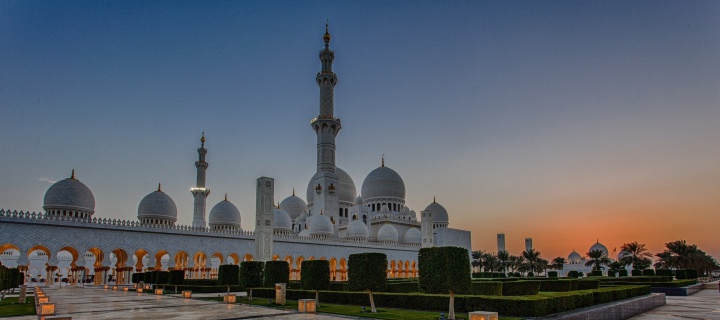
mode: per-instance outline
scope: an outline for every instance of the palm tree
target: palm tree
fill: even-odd
[[[633,269],[641,270],[646,268],[650,265],[651,261],[652,254],[646,249],[645,244],[640,244],[637,242],[629,242],[631,243],[626,243],[621,246],[621,250],[630,254],[620,259],[624,263],[627,265],[632,265]]]
[[[658,259],[655,265],[666,268],[687,269],[689,268],[698,270],[703,274],[716,270],[720,267],[717,262],[713,257],[708,255],[703,251],[697,248],[694,244],[688,245],[684,239],[672,242],[666,243],[666,250],[656,255]]]
[[[510,255],[508,251],[504,250],[500,250],[497,254],[497,257],[500,263],[502,270],[503,274],[507,271],[508,265],[510,259]]]
[[[481,267],[482,267],[482,257],[486,251],[482,250],[478,250],[476,251],[472,251],[471,255],[472,259],[471,265],[472,265],[474,273],[475,272],[479,272]]]
[[[592,250],[586,254],[590,260],[584,266],[592,266],[594,271],[602,270],[603,266],[607,266],[611,261],[608,257],[606,252],[603,250]]]
[[[531,272],[536,273],[542,270],[543,264],[540,257],[541,253],[533,248],[522,252],[522,257],[526,260],[525,265],[525,270]]]
[[[483,263],[484,270],[487,272],[493,272],[502,269],[500,261],[493,252],[485,255]]]
[[[623,262],[619,261],[614,261],[608,264],[608,266],[609,270],[617,272],[624,268],[625,264]]]
[[[565,258],[561,257],[557,257],[553,259],[551,264],[550,265],[550,269],[557,270],[563,270],[564,264],[566,263]]]
[[[657,259],[654,265],[655,269],[671,269],[672,267],[672,254],[668,251],[667,250],[656,254]]]
[[[522,256],[510,255],[509,259],[508,260],[508,270],[513,273],[519,270],[520,268],[524,263],[525,262],[523,257]]]

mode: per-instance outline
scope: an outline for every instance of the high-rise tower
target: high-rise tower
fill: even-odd
[[[336,173],[335,154],[336,150],[335,141],[337,135],[341,128],[341,122],[339,118],[334,117],[334,87],[337,83],[337,77],[332,70],[332,66],[334,59],[334,53],[329,47],[331,37],[326,23],[326,31],[323,37],[324,43],[324,49],[320,50],[319,57],[322,65],[321,70],[316,77],[316,81],[320,89],[320,112],[318,116],[311,120],[311,125],[317,136],[317,171],[312,180],[315,192],[311,215],[319,215],[321,211],[334,217],[333,221],[338,221],[338,197],[335,191],[339,184],[339,180]]]
[[[205,187],[206,171],[208,167],[208,163],[204,160],[208,150],[204,147],[205,140],[204,130],[201,139],[201,147],[198,148],[199,160],[194,163],[197,169],[197,173],[196,186],[190,190],[194,197],[194,211],[192,225],[194,227],[201,227],[203,228],[207,226],[205,217],[206,211],[206,199],[210,192],[210,190]]]

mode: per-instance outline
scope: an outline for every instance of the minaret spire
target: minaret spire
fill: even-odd
[[[205,160],[207,149],[203,146],[206,141],[203,129],[200,141],[201,143],[201,147],[197,149],[199,158],[195,163],[197,169],[196,184],[195,188],[190,188],[194,198],[194,209],[192,227],[206,228],[205,212],[206,214],[206,199],[210,192],[210,190],[205,187],[206,177],[206,171],[208,167],[208,164]]]
[[[312,182],[315,191],[313,202],[311,206],[311,215],[323,213],[331,217],[339,218],[338,210],[339,206],[338,197],[335,190],[340,183],[336,173],[336,162],[335,158],[336,150],[336,137],[341,128],[341,120],[334,116],[334,88],[338,81],[337,76],[333,71],[334,53],[330,48],[330,41],[329,24],[326,22],[326,30],[323,36],[324,46],[319,53],[319,58],[321,62],[321,69],[315,77],[320,90],[319,109],[319,115],[311,121],[311,125],[317,136],[317,173]]]
[[[72,170],[70,179],[76,180],[74,179],[76,179],[75,176],[75,169],[73,168]]]

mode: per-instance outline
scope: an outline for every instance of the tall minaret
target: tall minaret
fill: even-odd
[[[208,163],[204,160],[208,150],[204,148],[205,139],[203,130],[201,141],[201,147],[198,148],[199,160],[194,163],[197,169],[197,175],[196,186],[190,190],[194,197],[194,211],[192,225],[194,227],[201,227],[203,228],[207,226],[205,217],[206,209],[206,199],[210,192],[210,190],[205,187],[206,171],[208,167]]]
[[[334,118],[334,87],[337,83],[337,76],[333,73],[332,68],[334,53],[329,47],[331,37],[328,31],[328,26],[326,23],[326,32],[323,37],[324,41],[324,49],[320,51],[319,56],[322,66],[321,70],[316,77],[316,81],[320,89],[320,114],[311,121],[311,125],[317,136],[317,172],[313,178],[315,193],[311,215],[320,214],[321,211],[338,221],[339,215],[338,210],[339,204],[335,190],[340,183],[336,174],[335,155],[336,148],[335,139],[341,128],[340,118]]]

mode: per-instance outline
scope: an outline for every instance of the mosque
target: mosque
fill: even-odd
[[[71,282],[92,278],[93,283],[100,284],[112,279],[120,283],[128,283],[131,273],[149,270],[186,270],[186,278],[214,278],[219,265],[247,260],[286,260],[291,266],[291,279],[298,279],[301,262],[305,260],[325,259],[330,261],[332,280],[346,280],[347,260],[350,254],[361,252],[382,252],[388,255],[388,277],[417,277],[417,258],[420,247],[457,246],[471,250],[471,235],[469,231],[449,228],[448,210],[434,200],[418,214],[405,203],[406,187],[401,176],[382,161],[380,166],[369,173],[363,181],[359,194],[352,178],[336,165],[336,138],[342,126],[341,120],[334,115],[334,88],[339,78],[333,71],[334,51],[330,49],[331,36],[326,27],[323,49],[319,53],[321,68],[316,77],[320,92],[319,115],[310,122],[317,137],[317,168],[308,184],[304,200],[293,193],[275,206],[273,178],[258,178],[256,219],[243,227],[239,210],[226,196],[206,214],[206,200],[211,190],[206,186],[207,152],[204,132],[201,138],[198,153],[196,185],[190,190],[194,200],[192,226],[176,225],[178,210],[172,198],[162,190],[161,184],[138,203],[137,220],[128,221],[95,216],[95,199],[91,189],[78,179],[73,169],[71,176],[52,185],[44,196],[43,213],[0,210],[0,262],[9,267],[17,266],[26,271],[28,278],[41,279],[50,283],[60,278],[69,278]]]

